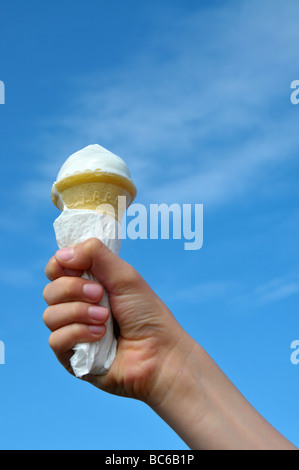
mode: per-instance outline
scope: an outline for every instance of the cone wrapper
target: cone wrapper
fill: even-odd
[[[118,255],[120,254],[121,230],[120,224],[112,217],[89,210],[65,209],[58,218],[54,221],[54,227],[57,243],[59,248],[63,248],[76,245],[85,241],[90,238],[97,238],[103,242],[111,251]],[[116,354],[117,342],[113,332],[113,318],[111,314],[106,324],[106,332],[103,338],[98,341],[90,343],[80,343],[74,346],[74,354],[71,359],[71,365],[75,375],[81,377],[87,374],[98,375],[103,375],[107,373],[112,364]],[[110,309],[109,301],[107,292],[104,290],[103,298],[99,304],[109,308]],[[82,277],[90,280],[97,281],[90,272],[85,272]]]

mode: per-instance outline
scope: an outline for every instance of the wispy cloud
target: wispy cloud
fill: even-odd
[[[124,157],[128,162],[144,200],[193,200],[218,205],[263,187],[261,182],[268,169],[296,155],[299,142],[289,97],[289,87],[297,71],[293,59],[299,38],[298,23],[299,5],[296,1],[275,2],[250,0],[237,6],[234,1],[218,8],[199,9],[191,15],[173,10],[167,30],[160,24],[157,14],[152,20],[154,34],[142,56],[129,56],[123,65],[116,66],[103,78],[102,72],[84,75],[73,80],[74,98],[66,113],[47,120],[38,142],[46,149],[40,169],[40,194],[44,194],[43,182],[54,178],[59,166],[66,156],[81,147],[97,142]],[[31,182],[24,190],[32,188]]]
[[[255,291],[255,293],[258,303],[263,304],[271,302],[279,301],[290,297],[294,295],[299,295],[299,281],[285,279],[275,279],[263,285],[258,287]]]
[[[187,304],[213,303],[221,303],[225,308],[233,308],[233,310],[244,310],[244,306],[256,307],[271,303],[283,301],[295,295],[299,295],[299,282],[298,277],[289,275],[278,279],[271,279],[259,285],[250,284],[241,280],[218,280],[199,282],[193,285],[185,287],[174,292],[172,292],[171,297],[173,301],[181,301]],[[169,291],[169,287],[165,291]]]
[[[37,279],[36,274],[32,270],[27,267],[26,268],[18,267],[8,267],[0,273],[0,281],[2,285],[10,286],[10,287],[18,285],[18,288],[22,289],[26,289],[33,286]]]
[[[177,290],[171,294],[172,301],[177,301],[177,300],[189,303],[195,303],[208,302],[212,300],[222,301],[233,292],[237,288],[238,284],[237,282],[225,281],[212,281],[208,282],[204,282],[195,284],[188,287]]]

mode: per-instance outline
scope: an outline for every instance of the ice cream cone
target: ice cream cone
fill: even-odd
[[[97,237],[113,251],[118,254],[120,249],[120,238],[115,236],[125,211],[135,198],[136,194],[136,189],[131,179],[129,171],[124,161],[99,145],[91,145],[74,154],[65,161],[51,190],[51,200],[63,212],[54,224],[57,242],[60,248],[79,243],[91,237]],[[75,345],[75,354],[70,361],[76,376],[80,377],[89,373],[94,374],[102,374],[107,373],[113,361],[116,351],[116,340],[113,334],[113,323],[111,315],[106,325],[106,334],[101,340],[93,343],[86,343]],[[105,291],[101,304],[109,307],[108,295]],[[87,271],[82,277],[93,280],[97,280]]]

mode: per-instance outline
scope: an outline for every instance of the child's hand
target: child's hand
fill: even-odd
[[[178,368],[183,365],[184,355],[181,350],[175,360],[172,359],[179,347],[180,341],[184,337],[184,349],[187,355],[186,340],[191,347],[192,341],[176,321],[171,313],[135,269],[117,256],[96,239],[91,239],[73,248],[59,250],[49,262],[45,271],[48,278],[52,281],[44,290],[44,298],[49,305],[44,314],[44,322],[52,332],[49,342],[58,359],[68,371],[72,372],[69,361],[73,353],[72,348],[76,343],[97,341],[105,334],[105,324],[109,314],[108,309],[97,305],[103,294],[102,284],[108,292],[111,309],[120,329],[117,354],[110,370],[105,376],[88,375],[83,378],[96,386],[111,393],[132,397],[154,404],[163,399],[169,388],[169,380],[174,380]],[[82,272],[89,269],[101,285],[81,278]],[[173,372],[173,377],[169,377],[169,371]],[[168,373],[163,372],[166,367]]]
[[[44,297],[49,305],[44,314],[44,321],[51,331],[50,344],[61,363],[71,372],[69,360],[73,353],[72,348],[78,342],[91,342],[100,339],[105,333],[105,322],[108,316],[108,310],[98,306],[103,290],[98,284],[81,278],[83,271],[89,270],[107,290],[113,314],[119,325],[120,333],[116,357],[108,373],[103,376],[88,375],[83,378],[105,391],[142,400],[152,407],[183,439],[191,448],[212,450],[227,449],[291,450],[296,448],[260,416],[209,356],[181,327],[167,308],[138,273],[129,265],[114,254],[98,240],[91,239],[71,249],[60,250],[48,263],[45,273],[52,282],[44,289]]]

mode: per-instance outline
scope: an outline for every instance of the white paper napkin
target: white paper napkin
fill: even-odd
[[[101,240],[110,250],[119,255],[121,241],[119,236],[121,228],[119,223],[111,217],[88,210],[65,209],[58,218],[54,221],[54,227],[57,243],[60,249],[78,244],[95,237]],[[106,332],[103,338],[98,341],[90,343],[80,343],[74,346],[74,354],[71,359],[71,365],[76,376],[81,377],[87,374],[102,375],[107,373],[112,364],[116,354],[117,342],[113,332],[113,319],[111,314],[106,324]],[[108,294],[104,290],[104,296],[99,304],[110,308]],[[98,281],[88,272],[84,272],[83,278]]]

